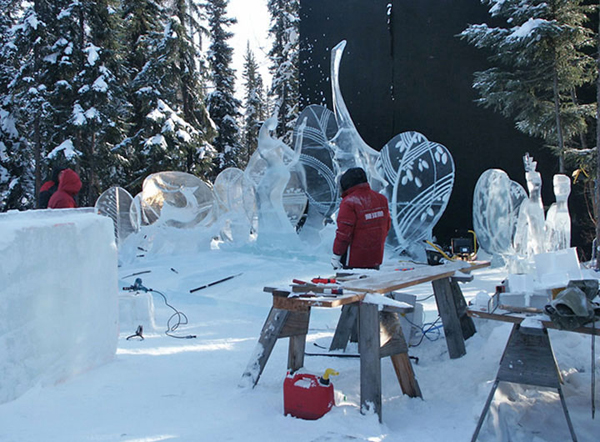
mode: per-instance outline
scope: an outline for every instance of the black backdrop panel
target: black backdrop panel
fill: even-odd
[[[431,140],[445,145],[453,155],[456,167],[455,186],[447,209],[434,231],[440,243],[447,244],[457,229],[472,229],[472,198],[475,185],[481,173],[490,168],[504,169],[511,178],[525,186],[522,157],[527,151],[536,159],[543,178],[543,196],[546,206],[555,201],[552,191],[552,175],[556,173],[557,161],[548,151],[542,148],[542,142],[519,133],[511,120],[475,104],[477,95],[472,86],[474,72],[489,67],[484,54],[456,36],[471,23],[481,23],[489,20],[489,14],[479,0],[301,0],[300,25],[300,87],[302,107],[311,104],[322,104],[333,110],[330,79],[330,50],[343,39],[347,41],[340,69],[340,84],[343,96],[356,127],[367,144],[379,151],[395,134],[410,130],[419,131]],[[392,4],[391,15],[388,21],[388,4]]]

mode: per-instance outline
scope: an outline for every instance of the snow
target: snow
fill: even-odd
[[[329,264],[334,227],[329,225],[322,233],[322,244],[292,253],[279,249],[262,250],[252,243],[236,247],[215,241],[207,230],[161,228],[140,233],[138,255],[124,260],[119,268],[107,252],[83,254],[86,247],[104,250],[111,242],[101,230],[69,229],[70,211],[31,211],[19,214],[19,223],[0,221],[0,236],[5,257],[0,268],[10,266],[21,273],[22,280],[36,289],[27,291],[48,306],[34,337],[50,339],[58,329],[61,340],[96,339],[100,345],[81,346],[88,358],[108,345],[106,312],[99,310],[93,316],[84,311],[71,323],[62,319],[78,302],[85,306],[119,296],[119,329],[114,358],[95,368],[63,377],[54,382],[37,382],[13,400],[0,404],[0,440],[9,442],[156,441],[341,441],[345,440],[441,442],[470,440],[491,387],[512,325],[483,319],[476,320],[477,333],[466,342],[467,355],[450,360],[444,338],[431,333],[409,352],[420,359],[412,363],[423,394],[423,400],[403,396],[389,357],[382,360],[382,424],[371,410],[360,414],[359,361],[355,358],[306,356],[303,371],[321,376],[328,367],[340,372],[333,380],[336,407],[319,420],[307,421],[283,415],[283,383],[286,377],[287,338],[277,342],[256,388],[243,387],[242,374],[252,357],[264,350],[256,341],[271,306],[271,295],[262,291],[264,286],[286,286],[295,278],[303,280],[334,275]],[[560,442],[571,440],[558,396],[554,390],[501,383],[478,441]],[[564,380],[563,391],[579,441],[597,441],[600,423],[591,418],[590,387],[590,336],[550,329],[553,348]],[[15,335],[17,350],[33,337],[21,328],[33,302],[10,288],[15,282],[13,274],[1,273],[0,342],[5,342],[7,332]],[[341,309],[312,308],[306,351],[330,343]],[[485,293],[490,294],[507,275],[502,267],[474,270],[474,281],[460,285],[467,301]],[[425,322],[433,322],[438,316],[430,283],[408,288],[424,305]],[[26,236],[26,225],[36,225],[47,239],[60,244],[76,244],[81,253],[65,261],[66,249],[45,247],[36,235]],[[7,376],[29,376],[24,364],[9,356],[12,366],[1,374],[0,390],[12,388]],[[193,339],[175,339],[164,334],[175,309],[187,318],[172,334]],[[195,292],[190,290],[241,272],[240,276]],[[122,290],[134,285],[136,278],[151,292]],[[130,337],[142,323],[144,340]],[[386,266],[406,266],[386,255]],[[595,277],[596,273],[583,269],[584,277]],[[5,366],[7,353],[2,349],[0,361]],[[114,271],[118,271],[118,288],[114,286]]]
[[[538,27],[545,24],[550,23],[546,20],[542,19],[537,19],[529,18],[523,25],[512,28],[512,32],[508,38],[511,39],[521,39],[527,37]]]
[[[53,158],[59,153],[57,152],[63,151],[65,158],[70,159],[79,154],[76,151],[74,146],[72,140],[68,139],[63,142],[58,146],[51,151],[47,156],[47,158]]]

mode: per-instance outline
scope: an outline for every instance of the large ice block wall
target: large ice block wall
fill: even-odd
[[[95,214],[91,209],[62,209],[58,210],[40,210],[0,214],[0,404],[15,399],[34,386],[55,384],[111,360],[115,356],[118,334],[118,290],[117,255],[112,219]]]

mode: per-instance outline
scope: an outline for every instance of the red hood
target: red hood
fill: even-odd
[[[76,172],[70,169],[65,169],[60,177],[58,188],[58,190],[64,191],[72,196],[74,196],[81,190],[82,184],[80,179]]]

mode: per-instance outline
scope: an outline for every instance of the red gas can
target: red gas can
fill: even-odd
[[[284,384],[284,415],[290,414],[295,417],[310,420],[318,419],[328,412],[335,404],[333,386],[329,380],[318,377],[312,374],[304,373],[298,373],[292,374],[288,372]]]

